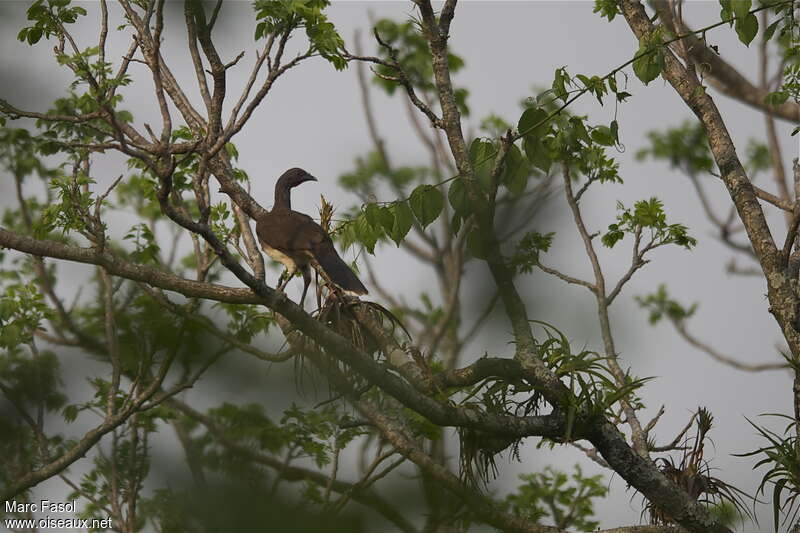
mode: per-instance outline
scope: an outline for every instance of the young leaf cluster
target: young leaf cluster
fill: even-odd
[[[627,209],[621,204],[617,205],[621,212],[617,218],[617,222],[609,225],[608,232],[603,235],[601,239],[604,245],[611,248],[627,234],[636,234],[649,229],[649,240],[648,247],[653,248],[668,244],[677,244],[689,250],[697,244],[697,240],[688,234],[688,228],[681,224],[667,224],[666,215],[661,201],[654,197],[647,200],[642,200],[635,203],[633,209]]]
[[[36,0],[27,10],[27,19],[35,24],[21,29],[17,36],[18,40],[33,45],[39,42],[43,36],[48,40],[52,35],[60,33],[63,25],[74,23],[79,16],[84,16],[88,13],[85,8],[78,6],[70,6],[72,0]]]
[[[327,0],[257,0],[254,4],[257,23],[254,36],[256,40],[272,35],[288,35],[297,28],[304,28],[310,44],[310,50],[317,53],[332,64],[338,70],[346,69],[347,63],[342,54],[343,48],[343,40],[325,14],[323,9],[331,3]]]
[[[570,95],[576,92],[580,93],[588,92],[595,96],[599,103],[603,106],[603,98],[609,94],[613,94],[617,103],[625,101],[631,94],[619,88],[617,81],[618,71],[614,71],[608,75],[603,77],[595,75],[588,76],[583,74],[570,75],[565,66],[555,70],[552,88],[540,94],[537,98],[537,103],[542,104],[544,98],[551,95],[565,103],[571,100]],[[624,75],[626,82],[628,76]]]
[[[648,319],[651,325],[657,324],[664,316],[670,320],[680,322],[690,317],[696,312],[697,304],[692,304],[688,309],[676,301],[670,298],[665,285],[660,284],[656,292],[645,296],[637,296],[636,301],[641,307],[649,312]]]
[[[160,248],[156,241],[155,237],[150,228],[146,223],[142,222],[133,226],[123,238],[125,240],[129,240],[133,242],[135,248],[130,257],[138,263],[146,264],[149,263],[157,263]]]
[[[94,196],[88,186],[95,183],[93,179],[82,172],[78,172],[71,176],[60,176],[53,178],[50,182],[50,187],[55,193],[58,200],[45,208],[36,229],[37,236],[43,236],[57,228],[64,234],[74,231],[86,235],[89,229],[88,214],[95,201]]]
[[[510,262],[517,272],[530,273],[539,262],[539,257],[540,253],[549,251],[555,232],[544,234],[532,231],[525,234],[521,241],[517,244],[515,254],[511,257]]]

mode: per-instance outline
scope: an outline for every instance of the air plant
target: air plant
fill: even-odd
[[[687,438],[681,450],[681,457],[676,460],[673,456],[657,458],[656,462],[662,474],[685,491],[695,500],[710,507],[728,503],[734,508],[742,520],[746,517],[755,521],[755,517],[745,504],[745,497],[750,498],[745,492],[715,477],[710,475],[711,469],[708,461],[704,459],[705,442],[713,423],[713,416],[706,408],[700,407],[695,415],[696,433],[693,438]],[[651,524],[674,524],[672,519],[648,501],[643,508],[650,514]]]
[[[768,485],[773,485],[773,519],[776,532],[779,526],[779,514],[784,513],[785,517],[782,524],[795,522],[800,511],[798,504],[798,496],[800,496],[800,441],[798,434],[797,421],[792,417],[780,414],[770,414],[761,416],[774,416],[790,420],[782,436],[768,429],[758,426],[748,419],[748,421],[770,444],[747,453],[736,454],[741,457],[763,455],[764,457],[755,464],[754,469],[766,464],[771,466],[760,482],[757,493],[764,494]]]

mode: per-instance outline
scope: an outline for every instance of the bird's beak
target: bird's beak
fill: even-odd
[[[318,181],[317,178],[309,174],[308,173],[306,180],[307,181]]]

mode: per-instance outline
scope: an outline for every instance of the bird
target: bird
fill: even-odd
[[[296,271],[300,269],[305,283],[300,304],[302,308],[311,280],[311,265],[315,266],[322,276],[345,293],[358,296],[368,294],[367,289],[350,268],[339,256],[330,237],[323,228],[310,217],[291,209],[291,189],[305,182],[318,180],[303,169],[294,167],[281,174],[275,185],[274,202],[272,210],[260,214],[256,219],[256,231],[261,248],[274,260],[284,265],[286,269],[283,281],[279,281],[278,290],[282,291]]]

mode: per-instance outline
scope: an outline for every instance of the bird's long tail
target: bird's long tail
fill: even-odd
[[[360,295],[369,293],[366,288],[346,263],[340,258],[331,242],[323,242],[314,252],[314,258],[327,276],[331,281],[342,289]]]

